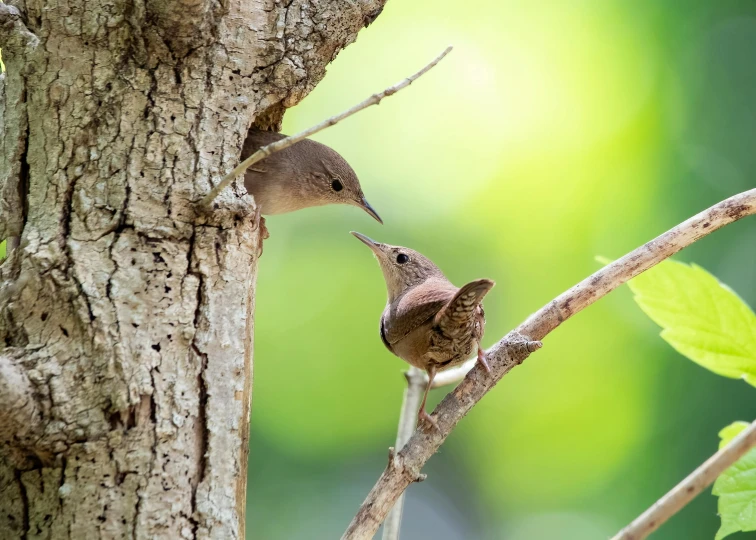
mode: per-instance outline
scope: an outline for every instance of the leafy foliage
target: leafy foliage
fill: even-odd
[[[629,284],[641,309],[663,328],[661,336],[680,353],[717,374],[732,378],[742,378],[756,387],[756,316],[747,304],[730,289],[701,267],[669,260],[663,262],[653,269],[631,280]],[[719,497],[718,507],[722,523],[714,539],[719,540],[735,532],[756,531],[756,449],[752,449],[736,463],[721,474],[713,485],[713,494]],[[720,431],[720,449],[727,445],[734,437],[750,424],[744,422],[735,422]]]
[[[630,281],[629,286],[635,294],[635,300],[646,314],[663,328],[661,335],[676,350],[700,365],[722,376],[733,378],[742,378],[756,387],[756,316],[747,304],[730,289],[701,267],[668,260]]]
[[[756,530],[756,476],[756,449],[752,449],[731,467],[722,473],[716,481],[713,488],[713,494],[719,497],[718,508],[722,522],[714,540],[719,540],[733,533],[740,531],[746,532]],[[736,435],[749,426],[747,422],[735,422],[720,431],[720,449],[727,445]]]

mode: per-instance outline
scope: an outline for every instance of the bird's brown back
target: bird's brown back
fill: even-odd
[[[459,289],[446,280],[434,277],[413,288],[386,308],[381,319],[381,336],[384,343],[393,353],[415,366],[426,369],[432,364],[438,367],[449,367],[462,362],[470,356],[482,337],[485,322],[483,310],[480,301],[493,285],[491,280],[479,280]]]
[[[400,297],[386,307],[382,318],[384,322],[383,326],[386,340],[393,345],[420,325],[433,319],[439,312],[454,296],[458,289],[453,284],[442,278],[433,277],[416,286],[409,289]]]

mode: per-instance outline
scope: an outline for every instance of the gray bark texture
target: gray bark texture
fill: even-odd
[[[259,234],[253,223],[254,202],[240,187],[226,189],[209,215],[197,211],[195,204],[237,161],[248,128],[279,126],[285,109],[298,103],[324,77],[326,65],[381,11],[385,0],[15,0],[0,5],[0,44],[7,71],[0,84],[0,240],[20,235],[20,244],[0,266],[0,539],[67,538],[243,538],[252,370],[253,319]]]

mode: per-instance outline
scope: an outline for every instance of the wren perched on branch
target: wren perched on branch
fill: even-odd
[[[460,288],[454,286],[434,263],[420,253],[410,249],[376,242],[360,233],[351,232],[372,250],[379,263],[387,286],[388,300],[380,321],[380,336],[385,346],[394,354],[410,364],[427,372],[429,380],[418,415],[418,420],[426,420],[432,424],[437,425],[425,410],[427,395],[437,371],[458,365],[468,359],[477,351],[477,358],[486,371],[491,372],[479,343],[483,335],[485,322],[482,299],[495,284],[492,280],[482,279],[471,282]]]
[[[259,212],[263,215],[279,214],[298,210],[309,207],[330,204],[346,204],[359,207],[382,224],[381,219],[364,197],[358,178],[352,168],[336,151],[315,141],[306,139],[267,157],[244,173],[244,184],[247,192],[253,195]],[[285,138],[283,134],[253,129],[248,132],[242,151],[242,160],[251,155],[261,147]]]

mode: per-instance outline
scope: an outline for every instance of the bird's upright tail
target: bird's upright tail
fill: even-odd
[[[453,337],[458,332],[463,330],[468,322],[472,320],[476,309],[483,299],[486,294],[493,288],[495,282],[488,279],[481,279],[469,283],[460,288],[454,296],[438,313],[434,319],[434,326],[438,326],[443,333]]]

